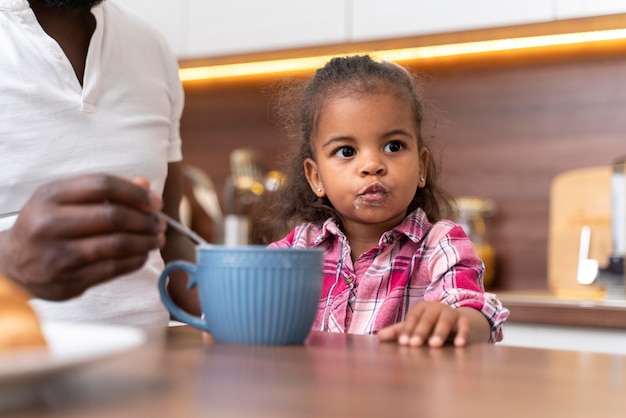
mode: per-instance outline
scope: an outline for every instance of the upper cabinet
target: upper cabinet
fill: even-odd
[[[186,48],[180,51],[182,56],[191,57],[225,55],[338,43],[346,42],[346,25],[347,15],[344,0],[267,0],[263,1],[247,0],[208,1],[204,0],[189,0],[188,20],[184,29],[188,42]]]
[[[182,28],[184,7],[188,0],[157,2],[153,0],[114,0],[116,2],[133,10],[143,17],[146,21],[150,23],[161,32],[177,55],[182,51],[186,42]]]
[[[553,0],[555,4],[555,19],[563,19],[612,14],[626,12],[626,1],[622,0]]]
[[[411,0],[354,0],[352,18],[352,40],[360,41],[458,31],[547,21],[552,19],[552,6],[550,1],[542,0],[478,0],[469,2],[464,0],[440,0],[432,2],[423,2]]]
[[[118,1],[137,11],[163,33],[180,59],[239,54],[322,45],[373,40],[542,22],[555,20],[626,12],[626,0],[478,0],[471,2],[464,0],[439,0],[435,2],[422,2],[414,0],[266,0],[262,2],[254,0],[181,0],[162,2],[151,0],[108,0]]]

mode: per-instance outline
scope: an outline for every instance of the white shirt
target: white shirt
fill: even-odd
[[[56,41],[44,32],[26,0],[0,0],[0,229],[10,228],[17,217],[2,215],[18,212],[35,190],[42,184],[57,179],[92,172],[105,172],[131,179],[137,176],[147,177],[156,193],[162,193],[169,163],[182,159],[179,124],[184,100],[176,59],[163,38],[135,14],[110,0],[104,2],[92,10],[97,23],[88,51],[83,87],[79,82],[68,59]],[[78,298],[62,303],[33,300],[32,305],[43,320],[93,321],[146,326],[166,326],[169,316],[159,299],[157,278],[164,265],[158,251],[154,251],[143,269],[135,273],[92,288]]]

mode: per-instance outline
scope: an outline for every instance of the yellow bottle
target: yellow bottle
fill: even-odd
[[[495,214],[495,203],[493,200],[476,197],[460,197],[455,199],[453,203],[455,211],[453,219],[462,226],[464,230],[472,242],[477,255],[483,262],[485,266],[484,282],[484,286],[487,290],[492,287],[495,281],[496,265],[496,254],[494,249],[489,240],[485,219]]]

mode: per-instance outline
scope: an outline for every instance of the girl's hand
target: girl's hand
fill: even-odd
[[[447,305],[439,302],[422,302],[415,305],[407,314],[405,320],[380,330],[377,335],[381,341],[397,341],[399,345],[418,347],[427,344],[431,347],[441,347],[447,342],[451,342],[458,347],[466,346],[470,342],[470,337],[478,334],[477,338],[471,338],[473,340],[481,340],[480,336],[484,336],[484,342],[488,342],[489,334],[489,324],[485,317],[478,311],[472,308],[463,307],[454,309]]]

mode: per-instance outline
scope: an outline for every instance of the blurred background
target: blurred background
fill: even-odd
[[[179,58],[187,100],[182,122],[183,152],[188,170],[184,219],[210,241],[224,239],[219,221],[227,213],[240,165],[264,173],[255,177],[262,185],[277,168],[282,135],[270,116],[271,86],[282,78],[310,75],[310,67],[291,72],[281,70],[210,75],[210,71],[234,65],[372,51],[418,50],[417,55],[397,62],[427,76],[426,95],[438,108],[437,120],[431,127],[433,153],[440,161],[443,185],[455,198],[476,197],[468,225],[478,216],[481,239],[489,243],[492,281],[489,286],[501,290],[549,289],[564,294],[588,294],[590,289],[576,283],[580,227],[592,225],[590,255],[602,261],[610,253],[611,201],[607,167],[626,152],[626,39],[626,2],[614,0],[486,0],[482,1],[444,0],[433,2],[410,0],[298,0],[236,1],[180,0],[176,1],[124,0],[125,5],[139,12],[163,34]],[[554,180],[567,173],[598,168],[592,179],[574,182],[557,195],[567,203],[554,204]],[[585,196],[600,189],[593,210],[586,206]],[[449,45],[470,47],[450,50]],[[552,207],[569,208],[554,213]],[[448,48],[439,53],[432,46]]]

